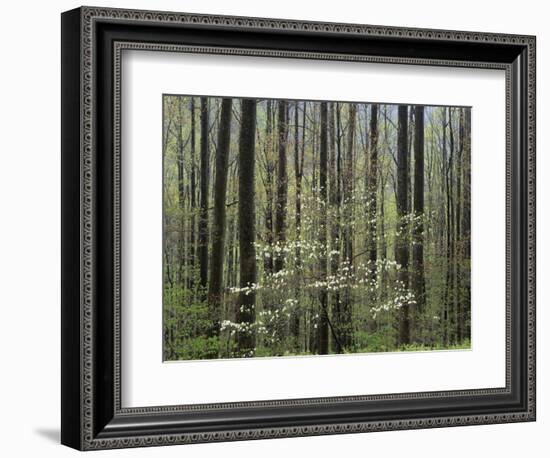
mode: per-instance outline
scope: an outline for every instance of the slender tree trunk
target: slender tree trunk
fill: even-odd
[[[443,194],[445,201],[444,209],[445,207],[445,236],[440,238],[445,239],[445,249],[446,256],[445,260],[446,266],[444,299],[443,322],[444,331],[443,336],[444,344],[449,345],[449,309],[450,267],[450,210],[449,187],[449,161],[447,155],[447,112],[446,108],[443,108],[442,131],[443,129],[442,140],[443,144],[442,153],[442,177],[444,185]]]
[[[299,128],[299,102],[295,102],[294,113],[294,161],[295,183],[295,223],[296,239],[298,243],[295,250],[295,255],[296,259],[295,264],[297,270],[300,271],[302,267],[301,258],[300,242],[301,238],[301,203],[303,167],[303,163],[300,153]],[[300,315],[297,311],[293,311],[291,317],[290,329],[291,333],[294,338],[297,345],[299,344],[300,320]],[[296,290],[296,298],[299,294],[299,284]],[[302,128],[305,130],[305,124]],[[305,102],[304,103],[304,111],[305,109]]]
[[[276,211],[275,232],[276,240],[281,248],[284,244],[286,240],[286,213],[288,186],[287,169],[287,151],[288,129],[288,106],[285,100],[278,101],[278,164],[277,187],[277,198]],[[284,256],[282,252],[278,252],[275,256],[274,270],[277,272],[284,268]]]
[[[334,190],[330,192],[334,194],[334,203],[335,219],[332,232],[332,250],[338,251],[338,255],[334,255],[331,269],[333,275],[337,275],[340,268],[340,263],[345,253],[341,253],[341,238],[342,234],[341,217],[342,191],[342,132],[341,105],[336,101],[334,112],[335,120],[335,168],[335,179]],[[340,338],[337,342],[337,349],[338,353],[342,353],[347,342],[345,342],[345,336],[343,332],[344,324],[343,306],[339,287],[334,294],[334,299],[332,309],[332,320],[336,327]],[[331,123],[334,121],[331,116]]]
[[[227,178],[230,148],[231,119],[232,115],[232,98],[223,98],[222,103],[216,151],[216,163],[214,189],[214,211],[212,229],[212,250],[210,264],[210,279],[208,293],[208,298],[213,326],[213,335],[218,335],[221,317],[220,310],[222,301],[224,257],[225,253],[226,211]]]
[[[299,122],[298,101],[295,105],[294,128],[294,160],[295,182],[295,218],[296,238],[299,242],[301,238],[301,204],[303,165],[300,155],[299,128]],[[299,245],[296,249],[296,266],[299,270],[301,267],[301,253]],[[302,129],[306,129],[304,125]]]
[[[412,283],[416,306],[416,317],[420,316],[423,312],[425,307],[425,293],[424,252],[424,146],[424,106],[415,106],[414,147],[414,182],[413,213],[414,217],[412,235],[413,239],[412,260],[413,270]]]
[[[239,142],[239,199],[238,206],[239,228],[240,266],[240,288],[253,288],[249,291],[240,293],[236,313],[236,321],[241,324],[241,328],[237,333],[237,343],[238,351],[241,356],[254,356],[255,350],[255,333],[251,325],[255,322],[255,290],[256,278],[255,227],[255,140],[256,120],[256,99],[243,99],[241,103],[241,128]]]
[[[178,97],[178,111],[176,127],[177,159],[177,165],[178,199],[179,206],[182,211],[184,209],[185,201],[184,172],[184,152],[183,129],[183,113],[182,106],[183,100]]]
[[[463,206],[461,230],[462,232],[461,236],[464,249],[464,261],[465,265],[464,269],[466,273],[470,272],[471,247],[470,243],[470,215],[471,207],[470,203],[471,195],[471,108],[466,108],[464,116],[464,140],[463,163]],[[464,324],[464,336],[470,338],[470,313],[470,302],[471,288],[469,276],[465,277],[464,294],[463,318]]]
[[[201,142],[200,149],[200,209],[198,243],[198,255],[200,267],[200,285],[204,293],[206,292],[208,277],[208,257],[209,235],[208,209],[209,201],[208,195],[209,189],[209,152],[208,137],[209,119],[208,97],[201,97],[200,142]]]
[[[273,145],[273,102],[267,99],[266,106],[265,154],[266,160],[266,198],[265,221],[266,243],[269,248],[269,256],[264,258],[264,272],[268,274],[272,274],[274,265],[273,260],[273,249],[272,251],[274,229],[273,224],[274,188],[273,190],[274,176]]]
[[[343,234],[344,258],[347,263],[347,268],[349,273],[353,268],[353,232],[351,227],[351,223],[353,215],[353,202],[354,180],[353,169],[356,129],[356,116],[357,108],[355,103],[349,104],[348,137],[346,160],[346,167],[343,186],[343,213],[344,225]],[[344,348],[351,348],[353,334],[352,321],[351,289],[349,285],[344,290],[341,307],[341,319],[340,340]]]
[[[171,274],[171,263],[170,256],[168,252],[168,245],[166,237],[163,242],[163,310],[164,330],[164,358],[169,360],[175,358],[175,342],[174,338],[175,330],[174,319],[176,315],[175,307],[172,301],[165,300],[172,294],[173,282]],[[162,149],[163,161],[166,161],[167,150],[170,132],[173,122],[172,113],[166,113],[171,107],[166,97],[163,103],[165,104],[163,108],[164,115],[168,117],[164,119],[163,126],[163,138]],[[165,232],[169,224],[169,220],[165,212],[163,212],[163,229]]]
[[[381,259],[386,260],[388,259],[388,242],[386,230],[385,210],[386,200],[386,186],[388,179],[388,172],[385,174],[380,173],[380,223],[381,245],[380,249],[381,253]],[[389,281],[389,275],[388,270],[384,268],[382,271],[381,286],[380,299],[384,302],[387,298],[388,287]],[[386,155],[391,154],[388,136],[388,124],[387,105],[384,105],[384,122],[383,126],[384,132],[384,146],[385,144]]]
[[[322,248],[328,248],[327,243],[327,225],[326,227],[328,197],[327,180],[328,152],[328,108],[326,102],[322,102],[320,108],[321,112],[320,127],[320,154],[319,177],[319,188],[321,204],[321,212],[319,222],[319,241]],[[323,287],[320,296],[320,301],[321,309],[319,327],[319,354],[328,354],[329,348],[329,324],[328,295],[327,288]],[[320,258],[319,273],[320,282],[326,281],[327,277],[327,266],[328,260],[326,254]]]
[[[330,223],[330,251],[329,260],[331,277],[337,277],[340,260],[339,251],[340,247],[339,238],[339,184],[339,169],[337,166],[339,159],[339,140],[335,125],[335,103],[331,103],[329,109],[328,129],[329,133],[329,203],[330,215],[329,219]],[[338,315],[339,311],[339,292],[336,291],[329,296],[329,308],[332,308],[331,312],[332,320],[335,326],[332,326],[333,334],[339,332],[340,328]],[[339,338],[333,340],[337,347],[333,351],[340,353],[342,352],[341,344]]]
[[[387,175],[385,178],[380,175],[380,227],[381,241],[380,252],[382,261],[388,259],[387,251],[388,247],[386,235],[385,214],[385,192],[387,180]],[[387,290],[389,278],[388,272],[386,268],[383,268],[381,276],[381,284],[380,299],[384,301],[387,297]]]
[[[457,153],[456,164],[457,168],[456,173],[456,190],[455,237],[455,260],[456,292],[456,328],[457,342],[460,343],[463,341],[464,328],[463,330],[463,318],[464,313],[463,308],[462,276],[464,259],[464,250],[462,238],[462,204],[463,186],[462,182],[463,174],[464,134],[464,112],[462,108],[459,108],[458,144],[459,144]]]
[[[178,201],[180,213],[179,223],[179,228],[181,236],[178,239],[178,244],[177,248],[178,252],[177,260],[178,264],[176,271],[177,282],[183,287],[184,285],[184,280],[185,264],[186,258],[184,237],[185,231],[185,196],[184,173],[184,151],[183,128],[183,98],[177,98],[177,111],[178,109],[176,126],[177,166],[178,194]]]
[[[190,103],[191,121],[191,155],[190,159],[191,163],[191,215],[188,256],[191,271],[188,277],[188,287],[192,289],[194,286],[194,276],[196,241],[195,229],[196,225],[196,219],[195,214],[197,205],[196,200],[196,166],[195,162],[196,150],[196,139],[195,102],[194,97],[191,97]]]
[[[346,224],[344,246],[345,244],[345,258],[352,264],[353,258],[353,237],[350,223],[353,216],[353,203],[352,203],[354,188],[354,155],[355,147],[356,125],[356,118],[357,108],[356,104],[352,103],[349,106],[349,114],[348,139],[346,163],[345,181],[344,186],[344,206],[347,212],[344,224]]]
[[[233,270],[234,262],[235,248],[234,243],[235,221],[235,216],[230,216],[232,217],[228,217],[227,228],[227,240],[228,244],[227,249],[227,258],[226,263],[227,275],[224,276],[224,288],[230,288],[235,285],[232,281],[234,274]]]
[[[454,224],[455,220],[454,213],[455,209],[454,196],[454,161],[455,147],[452,118],[452,108],[449,107],[449,162],[448,166],[449,176],[447,193],[448,203],[448,251],[449,255],[448,260],[448,268],[449,272],[448,276],[449,282],[450,301],[449,308],[449,338],[451,343],[455,343],[456,339],[455,333],[456,327],[456,312],[455,303],[456,299],[455,278],[455,261]]]
[[[414,122],[415,124],[414,115],[414,109],[412,105],[408,111],[409,119],[408,130],[407,143],[409,162],[408,161],[409,169],[408,173],[410,177],[414,175],[414,170],[412,170],[413,164],[412,158],[413,142]],[[413,184],[411,179],[409,179],[408,184],[408,195],[409,199],[407,202],[407,212],[409,215],[413,213],[413,193],[412,188]]]
[[[377,247],[377,200],[378,178],[378,104],[372,104],[370,109],[369,148],[370,155],[369,160],[370,164],[368,176],[366,198],[367,202],[366,206],[367,222],[367,238],[368,258],[370,263],[371,279],[375,279],[376,275]]]
[[[300,150],[301,154],[299,168],[303,179],[304,162],[305,158],[306,142],[306,136],[307,114],[308,102],[303,102],[302,121],[302,126],[301,141]],[[308,350],[307,349],[307,339],[309,334],[309,330],[307,325],[311,326],[310,320],[308,318],[308,312],[306,308],[302,308],[302,312],[301,314],[303,318],[302,321],[304,324],[303,328],[304,338],[304,349]]]
[[[404,288],[408,288],[409,281],[408,276],[409,253],[408,226],[406,219],[408,206],[409,174],[408,146],[407,142],[408,128],[408,107],[405,105],[399,105],[398,110],[398,134],[397,157],[397,213],[398,219],[395,250],[395,255],[396,261],[400,266],[398,274],[398,278]],[[409,305],[405,303],[400,307],[399,326],[399,345],[410,344],[410,326]]]

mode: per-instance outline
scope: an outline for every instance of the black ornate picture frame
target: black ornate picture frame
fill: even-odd
[[[528,36],[252,18],[82,7],[62,14],[62,444],[84,450],[392,430],[529,421],[535,421],[535,37]],[[367,62],[500,69],[506,72],[506,387],[488,389],[225,403],[126,408],[121,405],[120,222],[120,116],[121,52],[125,49]]]

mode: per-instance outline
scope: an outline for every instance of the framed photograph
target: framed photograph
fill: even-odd
[[[535,418],[535,37],[527,36],[83,7],[62,14],[62,444],[83,450],[529,421]]]

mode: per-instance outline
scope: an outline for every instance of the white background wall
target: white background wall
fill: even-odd
[[[0,73],[0,435],[0,454],[7,457],[28,456],[56,457],[73,456],[77,453],[59,445],[60,295],[60,12],[78,6],[79,2],[64,0],[55,2],[24,1],[4,3],[1,10],[0,42],[2,63]],[[545,211],[550,189],[549,135],[546,127],[549,123],[550,35],[544,1],[495,1],[463,0],[451,2],[419,0],[402,0],[367,2],[348,0],[326,1],[277,0],[269,2],[238,0],[131,0],[99,1],[94,4],[104,6],[346,22],[527,34],[537,35],[538,41],[538,247],[538,421],[534,423],[470,427],[214,444],[103,452],[108,456],[152,456],[225,457],[292,456],[341,457],[345,456],[470,457],[488,455],[503,457],[528,456],[547,456],[550,422],[549,369],[550,337],[544,331],[550,324],[550,315],[546,307],[550,296],[549,236],[550,220]]]

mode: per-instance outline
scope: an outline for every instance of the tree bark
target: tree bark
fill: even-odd
[[[449,223],[450,217],[449,186],[449,172],[447,152],[447,110],[443,107],[442,112],[442,172],[443,191],[442,195],[445,200],[443,207],[445,211],[444,224],[444,234],[441,235],[441,239],[445,241],[445,251],[446,255],[445,260],[446,265],[445,270],[445,284],[443,306],[443,340],[446,346],[449,342],[449,301],[450,269],[449,265],[450,257],[450,235],[449,231],[450,227]]]
[[[227,183],[230,143],[232,108],[232,98],[224,98],[222,102],[216,152],[214,192],[214,210],[211,236],[212,240],[212,248],[210,264],[210,277],[208,293],[208,299],[213,327],[213,335],[219,335],[219,330],[221,317],[220,310],[223,294],[223,276],[225,249],[226,215],[226,205]]]
[[[286,213],[288,186],[287,169],[287,148],[288,126],[288,106],[285,100],[278,101],[278,163],[277,186],[276,220],[275,223],[275,238],[281,248],[286,240]],[[284,256],[281,252],[275,254],[274,270],[279,273],[284,267]]]
[[[195,215],[196,209],[196,166],[195,162],[196,150],[196,139],[195,102],[194,97],[191,97],[190,103],[191,121],[191,155],[190,159],[191,163],[191,216],[189,242],[188,255],[191,271],[188,275],[188,284],[189,288],[194,288],[194,276],[196,241],[195,229],[196,225],[196,219]]]
[[[455,208],[454,195],[454,164],[455,146],[452,119],[453,112],[451,107],[448,108],[449,116],[449,152],[448,175],[447,202],[448,202],[447,239],[448,255],[447,259],[448,279],[448,290],[450,297],[448,298],[449,306],[449,311],[448,315],[449,323],[449,336],[450,343],[455,343],[456,337],[456,306],[455,271],[455,232],[454,224],[455,220],[454,215]]]
[[[264,258],[264,272],[271,275],[274,266],[272,245],[274,240],[273,214],[274,188],[273,190],[274,174],[273,147],[273,104],[272,100],[267,100],[266,105],[265,153],[266,161],[266,199],[265,218],[266,244],[269,248],[268,253],[270,255]]]
[[[300,152],[299,129],[299,121],[298,102],[295,103],[294,130],[294,160],[295,182],[295,216],[296,238],[299,241],[301,237],[301,195],[303,171],[303,164]],[[299,246],[296,249],[296,266],[299,270],[301,266],[301,254]],[[305,129],[305,125],[301,128]]]
[[[176,271],[176,275],[177,281],[180,286],[184,287],[184,277],[186,261],[185,240],[185,217],[184,213],[185,207],[184,165],[184,151],[183,128],[183,98],[177,97],[177,111],[176,136],[177,156],[176,160],[177,166],[178,194],[178,201],[180,213],[179,224],[180,233],[181,235],[178,240],[178,265]]]
[[[455,224],[455,268],[456,300],[456,337],[458,343],[462,342],[464,333],[463,324],[463,317],[464,313],[463,306],[462,278],[464,259],[464,250],[462,238],[462,226],[463,186],[462,182],[463,174],[464,134],[464,112],[462,108],[459,108],[458,137],[458,147],[456,161],[456,201]]]
[[[184,200],[185,196],[184,187],[184,152],[183,129],[183,111],[182,109],[183,99],[178,97],[177,101],[178,107],[177,122],[175,127],[177,131],[176,134],[177,156],[176,162],[177,162],[178,197],[178,201],[180,209],[183,210],[185,204]]]
[[[353,216],[353,203],[354,181],[353,167],[355,146],[356,126],[356,118],[357,108],[356,104],[350,103],[349,110],[347,148],[345,162],[345,170],[343,180],[343,248],[344,252],[343,257],[347,264],[347,268],[351,270],[353,267],[353,232],[351,228],[351,224]],[[340,341],[344,349],[351,347],[353,334],[352,322],[351,288],[349,284],[344,291],[341,303],[340,316],[340,330],[339,328]]]
[[[371,278],[375,279],[377,255],[377,201],[378,179],[378,104],[372,104],[370,112],[369,145],[369,149],[370,155],[369,159],[370,165],[368,174],[367,189],[366,197],[367,201],[366,209],[367,219],[367,240],[368,256],[370,264],[371,274]]]
[[[471,197],[471,108],[465,108],[464,119],[464,133],[463,170],[463,205],[461,231],[461,236],[464,249],[464,259],[466,275],[470,273],[471,245],[470,225]],[[464,323],[463,328],[464,337],[470,338],[470,323],[471,319],[470,304],[471,286],[469,280],[466,280],[464,295],[463,318]]]
[[[301,239],[301,205],[303,166],[303,149],[300,148],[299,131],[299,102],[296,100],[294,108],[294,164],[295,186],[295,221],[296,239],[298,243],[295,250],[295,256],[296,258],[295,265],[298,272],[302,268],[301,257],[301,252],[299,244]],[[299,342],[300,322],[300,316],[297,311],[293,311],[291,315],[290,331],[295,340],[297,347]],[[296,287],[296,297],[298,297],[300,285]],[[305,110],[305,104],[308,102],[304,102],[304,112]],[[301,128],[305,130],[305,124]],[[302,156],[300,153],[302,150]]]
[[[256,99],[243,99],[241,106],[241,126],[239,142],[239,189],[238,194],[239,198],[238,207],[239,229],[240,267],[240,288],[252,288],[249,292],[240,292],[236,312],[236,319],[242,328],[237,332],[237,346],[240,356],[254,356],[255,348],[255,333],[251,326],[255,320],[255,292],[253,288],[256,282],[256,278],[255,227],[255,141],[256,119]]]
[[[344,236],[344,242],[345,258],[351,263],[353,259],[353,237],[351,227],[351,220],[353,216],[353,203],[352,203],[354,188],[354,176],[353,171],[356,129],[356,119],[357,107],[355,103],[349,104],[348,139],[346,161],[345,179],[343,187],[344,189],[344,208],[346,212],[344,224],[345,225]]]
[[[327,241],[327,225],[326,227],[328,196],[327,191],[328,141],[328,108],[326,102],[322,102],[320,108],[321,112],[320,123],[320,149],[319,182],[319,187],[321,206],[319,225],[319,241],[322,249],[328,250]],[[321,310],[319,324],[319,354],[328,354],[329,348],[329,328],[328,295],[327,288],[323,287],[320,296]],[[319,268],[319,277],[322,282],[327,280],[327,258],[325,250],[325,255],[321,256]]]
[[[408,275],[409,253],[407,214],[409,195],[408,197],[409,181],[408,140],[408,107],[405,105],[399,105],[398,110],[398,129],[397,152],[397,214],[398,218],[395,248],[395,255],[396,261],[400,266],[398,273],[398,279],[404,288],[408,288],[409,283]],[[410,328],[409,305],[405,303],[401,306],[399,316],[399,345],[405,345],[410,343]]]
[[[413,290],[415,297],[417,314],[421,314],[424,310],[425,306],[425,293],[424,252],[424,142],[424,106],[415,106],[414,151],[414,191],[413,202],[414,218],[412,234],[413,240],[412,258],[413,274],[412,278],[413,286]]]
[[[341,223],[342,217],[341,207],[343,190],[342,189],[342,131],[341,108],[340,103],[336,102],[335,110],[335,146],[336,150],[335,155],[335,187],[334,191],[335,219],[332,235],[333,239],[333,249],[338,251],[339,254],[333,259],[332,274],[337,276],[341,261],[345,255],[342,251],[341,237],[343,236]],[[337,350],[341,354],[344,350],[343,346],[347,344],[346,337],[343,332],[343,303],[342,305],[340,290],[335,291],[332,312],[333,320],[340,336],[339,343]]]
[[[208,219],[209,189],[209,152],[208,137],[209,119],[208,97],[201,97],[200,142],[200,210],[198,234],[198,254],[200,269],[200,285],[203,290],[203,295],[206,291],[208,279],[208,256],[209,236],[208,229],[209,223]]]

